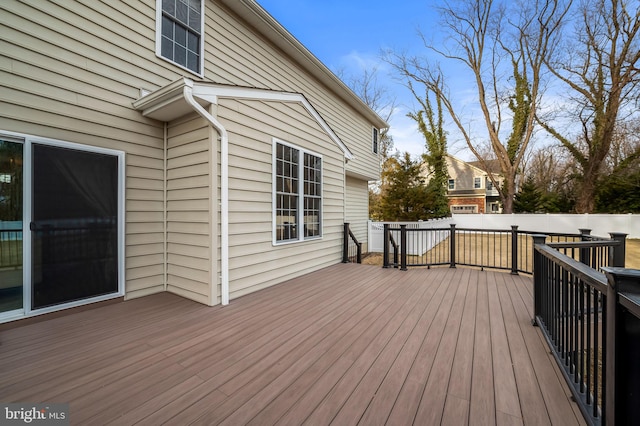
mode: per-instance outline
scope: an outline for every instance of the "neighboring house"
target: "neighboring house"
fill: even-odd
[[[114,298],[131,298],[166,291],[209,305],[225,304],[232,299],[341,261],[343,223],[347,221],[358,238],[367,242],[368,182],[379,178],[378,130],[388,125],[275,20],[253,0],[145,0],[23,1],[5,0],[0,5],[2,19],[0,65],[0,155],[4,187],[23,208],[2,220],[22,224],[22,240],[13,244],[21,250],[23,268],[19,285],[0,291],[0,322]],[[10,270],[0,264],[0,280]]]
[[[499,195],[497,190],[490,179],[488,173],[482,169],[479,162],[467,162],[447,154],[447,164],[449,177],[448,184],[448,191],[447,196],[449,200],[449,205],[452,213],[462,214],[467,213],[502,213]],[[491,170],[492,174],[498,177],[498,184],[502,184],[502,179],[499,168],[496,170]],[[489,167],[495,167],[496,163],[491,161],[487,163]]]

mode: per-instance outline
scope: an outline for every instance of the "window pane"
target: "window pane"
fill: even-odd
[[[162,37],[161,44],[161,52],[162,56],[168,59],[173,60],[173,48],[174,44],[171,40],[164,37]]]
[[[195,72],[199,72],[199,55],[197,55],[189,51],[187,54],[187,68],[194,71]]]
[[[162,5],[162,10],[167,13],[173,16],[175,16],[175,0],[163,0]]]
[[[200,33],[201,21],[201,16],[199,12],[199,7],[196,12],[192,9],[189,10],[188,26],[193,30],[198,33]]]
[[[186,47],[187,42],[186,44],[187,33],[186,29],[177,25],[176,24],[175,29],[175,41],[178,45]]]
[[[163,37],[167,37],[168,39],[173,40],[174,34],[174,26],[173,21],[172,21],[168,18],[164,16],[163,15],[162,22],[162,35]]]
[[[0,313],[23,308],[23,209],[23,147],[21,143],[0,139]]]
[[[181,0],[177,0],[176,9],[176,15],[177,20],[185,24],[188,24],[188,7],[186,3],[185,3]]]
[[[181,65],[186,65],[186,48],[182,47],[178,45],[175,45],[174,50],[174,55],[175,53],[174,60],[175,62]]]
[[[197,54],[199,53],[199,40],[198,36],[191,32],[188,32],[187,35],[187,45],[186,43],[187,48]]]

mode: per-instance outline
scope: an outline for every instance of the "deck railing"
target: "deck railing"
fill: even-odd
[[[533,274],[533,249],[532,238],[537,232],[519,230],[517,226],[512,226],[510,230],[462,228],[457,228],[454,223],[447,228],[435,228],[429,229],[409,227],[405,224],[395,225],[385,223],[383,234],[384,243],[383,252],[383,264],[384,268],[395,267],[404,270],[410,267],[448,266],[452,268],[460,265],[491,269],[509,270],[512,274],[524,273]],[[548,239],[556,245],[556,249],[595,268],[609,265],[608,251],[611,246],[615,247],[617,257],[624,259],[624,236],[620,234],[612,234],[611,240],[590,235],[590,230],[581,229],[580,233],[548,234]],[[594,242],[586,246],[580,242]],[[397,243],[391,245],[392,240]]]
[[[22,228],[18,228],[14,229],[0,229],[0,268],[8,267],[13,268],[22,266],[23,259],[22,258],[23,235]]]
[[[540,327],[586,420],[591,424],[630,424],[631,419],[638,419],[640,415],[638,400],[640,393],[640,322],[640,272],[617,267],[624,265],[624,257],[620,258],[621,251],[612,249],[624,244],[619,241],[623,234],[616,234],[616,244],[605,244],[601,241],[587,241],[579,243],[546,244],[544,235],[534,236],[534,323]],[[607,257],[608,266],[595,269],[590,265],[603,262],[602,256]],[[608,247],[608,255],[602,254],[602,247]]]
[[[362,243],[358,241],[353,233],[350,228],[350,223],[344,223],[343,240],[343,263],[362,263]]]

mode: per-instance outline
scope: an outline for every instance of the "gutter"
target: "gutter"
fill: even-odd
[[[193,97],[193,83],[189,81],[190,84],[185,84],[183,88],[183,96],[188,105],[214,128],[219,132],[221,144],[221,301],[222,305],[229,305],[229,219],[228,215],[229,205],[229,188],[228,183],[229,179],[228,156],[228,134],[226,130],[219,121],[205,110]]]

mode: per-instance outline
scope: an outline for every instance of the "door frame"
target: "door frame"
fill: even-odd
[[[0,135],[22,140],[23,146],[23,310],[10,311],[5,314],[0,313],[0,323],[6,322],[22,318],[44,314],[97,302],[123,297],[125,293],[125,183],[126,172],[125,152],[118,150],[99,147],[9,131],[0,130]],[[118,290],[113,293],[36,309],[31,309],[32,285],[31,273],[32,267],[32,252],[30,224],[32,220],[32,182],[33,156],[32,147],[33,143],[77,150],[85,152],[109,155],[117,157],[118,195],[117,242],[118,252],[117,260],[118,282]]]

